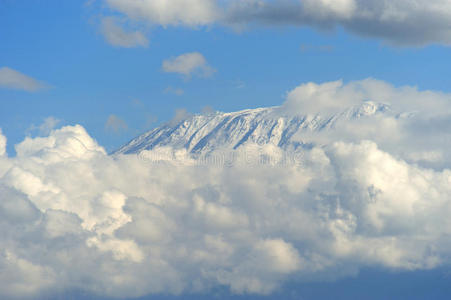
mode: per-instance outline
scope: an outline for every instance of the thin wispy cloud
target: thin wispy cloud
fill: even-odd
[[[242,80],[241,80],[237,79],[239,80],[234,80],[232,83],[235,89],[242,89],[246,87],[246,82],[245,82]]]
[[[101,24],[101,33],[106,41],[110,44],[117,47],[131,48],[136,47],[148,47],[149,42],[145,34],[140,31],[136,30],[135,31],[129,30],[125,30],[123,27],[124,24],[120,24],[117,18],[111,17],[103,17]]]
[[[168,94],[172,94],[177,96],[181,96],[186,92],[183,89],[170,86],[168,87],[164,90],[164,93]]]
[[[0,88],[22,90],[30,92],[35,92],[43,89],[48,88],[48,85],[36,79],[26,75],[16,70],[12,69],[8,67],[0,67]]]
[[[105,130],[112,133],[117,134],[121,133],[127,130],[128,129],[128,125],[127,124],[123,119],[116,115],[112,114],[110,115],[109,115],[107,120],[105,124]]]
[[[323,45],[305,44],[301,44],[299,49],[302,53],[306,53],[315,52],[313,53],[322,52],[333,52],[335,47],[332,45]]]
[[[170,121],[169,123],[172,127],[173,126],[191,116],[191,113],[189,112],[184,108],[179,108],[177,109],[176,109],[173,117]]]
[[[33,124],[28,128],[27,132],[30,133],[36,133],[39,135],[47,135],[52,131],[50,130],[56,129],[57,125],[62,121],[52,116],[48,116],[50,117],[45,118],[41,125],[37,125]]]
[[[175,73],[183,75],[185,78],[189,78],[194,75],[202,77],[209,77],[213,75],[216,70],[210,66],[205,58],[201,53],[197,52],[190,52],[192,53],[187,53],[174,57],[164,60],[162,64],[162,70],[167,73]]]

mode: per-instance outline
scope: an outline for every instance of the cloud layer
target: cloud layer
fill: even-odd
[[[322,30],[328,30],[340,27],[358,35],[367,37],[378,38],[395,45],[415,46],[431,44],[442,44],[449,45],[451,41],[451,4],[446,0],[419,1],[399,0],[341,0],[337,1],[325,0],[248,0],[244,1],[198,0],[194,1],[180,0],[173,1],[155,0],[134,1],[118,0],[105,0],[110,8],[125,15],[131,19],[165,27],[170,26],[182,26],[195,27],[217,24],[235,27],[240,27],[254,24],[268,26],[290,25],[299,26],[306,26]]]
[[[132,297],[155,293],[207,292],[216,286],[226,286],[234,293],[270,294],[286,281],[321,280],[353,275],[362,267],[404,270],[430,269],[450,264],[451,167],[447,166],[446,155],[438,158],[432,168],[412,160],[411,155],[419,150],[412,147],[411,136],[429,143],[429,151],[443,152],[448,149],[449,132],[442,124],[450,124],[447,118],[398,117],[396,112],[391,115],[360,119],[349,128],[344,125],[329,135],[318,136],[313,147],[292,154],[293,160],[286,161],[286,153],[274,145],[246,145],[234,151],[212,153],[225,160],[195,160],[182,150],[163,148],[127,156],[110,156],[78,125],[52,130],[47,137],[27,138],[16,146],[16,157],[8,157],[5,152],[6,138],[0,134],[0,264],[0,297],[34,298],[63,290],[80,290],[99,295],[115,297]],[[289,94],[287,103],[303,106],[305,93],[309,92],[313,100],[318,96],[324,106],[347,94],[353,104],[369,96],[386,95],[380,88],[370,89],[375,85],[388,87],[391,105],[412,98],[414,103],[442,97],[448,99],[450,95],[417,91],[413,88],[397,88],[380,81],[366,80],[347,84],[339,82],[302,85]],[[439,106],[431,104],[428,116],[440,116]],[[395,142],[386,136],[385,128],[394,128]],[[223,164],[231,155],[241,163]]]

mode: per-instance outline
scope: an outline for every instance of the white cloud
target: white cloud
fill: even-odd
[[[14,89],[23,90],[31,92],[37,91],[43,89],[47,87],[47,85],[35,79],[8,67],[2,67],[0,70],[0,88]]]
[[[6,153],[6,147],[7,141],[6,137],[2,134],[2,131],[0,127],[0,156],[4,156]]]
[[[451,120],[450,110],[451,100],[451,94],[433,91],[420,91],[415,87],[408,86],[396,87],[384,81],[369,78],[368,79],[346,83],[342,81],[329,82],[318,84],[312,82],[303,84],[287,93],[287,99],[280,109],[281,114],[305,114],[313,117],[318,114],[326,117],[337,113],[347,121],[346,115],[372,115],[372,118],[355,118],[354,120],[338,123],[333,131],[328,131],[312,134],[304,132],[295,137],[304,142],[312,142],[318,144],[327,143],[332,139],[341,139],[354,142],[366,139],[376,141],[379,146],[411,162],[419,163],[424,166],[438,168],[451,167],[451,157],[445,149],[451,146],[450,140]],[[436,145],[441,145],[441,150],[437,149]]]
[[[351,18],[355,13],[357,8],[357,4],[355,0],[303,0],[302,3],[304,11],[309,15],[314,16],[319,19],[328,18],[336,18],[345,20]]]
[[[33,124],[28,128],[27,132],[29,133],[34,132],[38,132],[39,135],[48,135],[50,132],[52,130],[62,121],[52,116],[48,116],[50,117],[45,118],[43,122],[43,123],[38,126],[37,126]]]
[[[212,75],[215,71],[207,62],[205,58],[201,53],[197,52],[193,52],[189,53],[186,53],[163,61],[162,65],[162,69],[164,72],[181,74],[189,78],[192,74],[198,74],[199,76],[208,77]]]
[[[336,113],[349,106],[358,104],[357,100],[344,92],[343,96],[339,94],[343,85],[342,81],[336,81],[334,82],[329,82],[318,85],[318,84],[312,82],[298,86],[287,94],[287,99],[284,105],[288,112],[290,110],[294,113],[312,114],[323,113]]]
[[[101,28],[101,32],[106,41],[113,46],[129,48],[136,47],[147,47],[149,43],[148,39],[142,32],[138,31],[126,31],[119,25],[117,20],[113,17],[106,17],[102,19]]]
[[[199,164],[185,152],[168,148],[145,151],[142,155],[110,156],[79,125],[53,130],[45,137],[27,138],[16,146],[16,157],[0,156],[0,264],[5,272],[0,272],[0,297],[35,298],[42,292],[76,289],[102,296],[131,298],[156,293],[205,292],[216,286],[227,286],[234,293],[271,293],[286,281],[319,280],[351,275],[361,268],[377,268],[409,271],[450,265],[451,203],[451,161],[448,154],[451,117],[438,117],[450,109],[449,94],[421,91],[407,87],[397,88],[381,81],[366,80],[345,84],[341,82],[304,85],[287,99],[292,107],[309,107],[305,95],[309,93],[326,108],[335,109],[337,99],[347,104],[359,103],[369,97],[375,102],[377,97],[409,112],[425,106],[426,116],[396,117],[397,113],[358,120],[351,127],[343,126],[319,137],[315,147],[297,153],[302,159],[297,164],[284,162],[282,150],[272,145],[245,145],[229,154],[241,157],[245,164]],[[420,159],[433,158],[436,165],[432,169],[407,158],[427,147]],[[276,161],[272,164],[250,163],[248,158],[271,153]],[[158,163],[145,157],[160,157]],[[393,132],[395,141],[387,137]],[[228,154],[219,150],[217,156]]]
[[[128,129],[128,125],[127,124],[124,120],[117,116],[113,114],[110,114],[105,124],[105,129],[114,133],[119,133],[123,131]]]
[[[175,25],[196,26],[209,24],[217,19],[217,3],[213,0],[173,0],[169,1],[165,0],[146,0],[138,1],[116,0],[106,0],[106,1],[110,7],[125,14],[132,19],[139,20],[143,20],[164,26]]]
[[[115,0],[106,0],[109,6],[116,11],[124,14],[131,19],[166,26],[170,25],[196,27],[203,25],[219,24],[236,27],[256,24],[268,26],[285,25],[308,26],[322,30],[343,27],[348,31],[361,36],[379,38],[392,44],[403,45],[451,44],[451,3],[446,0],[416,1],[404,0],[279,0],[274,1],[266,0],[235,0],[231,1],[209,0],[182,0],[172,1],[156,0],[137,1]]]
[[[202,114],[209,115],[214,113],[217,111],[211,106],[207,105],[203,107],[202,106],[201,112]]]
[[[178,108],[180,109],[176,109],[175,112],[174,116],[169,123],[170,124],[173,126],[182,121],[183,120],[184,120],[191,116],[191,115],[187,110],[183,108]]]
[[[369,78],[364,80],[354,81],[344,84],[342,80],[318,84],[311,82],[302,84],[291,91],[287,93],[287,98],[283,106],[284,109],[299,113],[309,114],[324,113],[322,114],[336,113],[353,106],[362,104],[369,101],[376,103],[388,104],[395,112],[421,112],[422,116],[433,114],[440,112],[446,112],[451,102],[451,95],[432,91],[420,91],[415,87],[408,86],[400,87],[396,87],[384,81]]]

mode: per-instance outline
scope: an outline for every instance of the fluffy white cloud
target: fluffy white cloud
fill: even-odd
[[[420,113],[424,116],[444,112],[450,107],[451,99],[451,95],[432,91],[420,91],[415,87],[408,86],[400,87],[396,87],[384,81],[369,78],[364,80],[354,81],[344,84],[342,80],[318,84],[311,82],[302,84],[291,91],[287,93],[287,98],[283,106],[288,111],[293,111],[297,113],[310,114],[315,114],[319,113],[326,114],[337,113],[347,108],[369,102],[380,103],[389,105],[392,110],[401,113]]]
[[[13,89],[23,90],[31,92],[37,91],[47,87],[45,84],[35,79],[8,67],[2,67],[0,70],[0,88],[4,88]]]
[[[271,145],[244,145],[232,153],[218,152],[210,155],[233,154],[241,163],[222,165],[213,160],[197,160],[182,151],[169,148],[145,151],[139,155],[110,156],[78,125],[52,130],[47,137],[27,138],[16,146],[16,157],[0,156],[0,267],[0,297],[35,298],[50,291],[75,289],[110,297],[136,297],[153,293],[204,292],[215,286],[228,286],[232,292],[269,294],[286,280],[297,281],[353,275],[361,267],[406,270],[429,269],[450,264],[451,167],[443,163],[448,149],[450,119],[443,118],[431,125],[427,121],[440,111],[447,94],[417,91],[413,88],[397,88],[379,81],[367,80],[345,84],[340,82],[304,85],[287,100],[292,105],[307,105],[306,92],[326,107],[335,99],[345,99],[345,93],[352,98],[347,104],[357,103],[372,95],[397,96],[405,109],[411,97],[412,111],[425,104],[429,109],[428,118],[387,116],[362,119],[350,128],[344,126],[321,136],[311,148],[294,153],[296,163],[284,159],[283,150]],[[422,159],[433,157],[437,163],[433,169],[408,159],[416,152],[413,139],[426,141],[432,150],[417,157]],[[384,137],[384,126],[399,135],[395,143]],[[250,157],[273,155],[271,164]]]
[[[205,58],[201,53],[197,52],[192,52],[190,53],[186,53],[163,61],[162,65],[162,69],[164,72],[181,74],[189,78],[192,74],[197,74],[204,77],[208,77],[212,75],[215,71],[207,62]]]
[[[127,31],[122,28],[118,23],[116,19],[112,17],[106,17],[102,19],[101,28],[101,32],[106,41],[113,46],[129,48],[134,47],[144,47],[148,46],[149,42],[146,36],[142,32],[138,31]]]
[[[446,149],[451,146],[451,116],[449,112],[451,108],[451,94],[432,91],[420,91],[415,87],[408,86],[396,87],[384,81],[369,78],[368,79],[346,83],[342,81],[329,82],[318,84],[312,82],[303,84],[288,92],[286,100],[279,110],[281,114],[304,114],[314,118],[319,116],[345,120],[335,124],[334,130],[315,133],[301,132],[295,137],[304,143],[325,144],[334,139],[339,139],[351,142],[358,142],[365,139],[373,140],[383,149],[408,161],[418,163],[423,166],[441,169],[445,167],[451,168],[451,156]],[[363,118],[370,115],[372,118]]]
[[[406,0],[276,0],[235,0],[231,1],[211,0],[197,0],[193,1],[183,0],[170,1],[160,0],[127,1],[123,0],[106,0],[109,6],[114,10],[124,14],[133,19],[165,26],[171,25],[190,26],[217,24],[236,26],[244,26],[248,24],[277,25],[284,24],[300,26],[308,26],[322,30],[337,27],[342,27],[349,31],[362,36],[380,38],[390,43],[400,45],[451,44],[451,3],[446,0],[414,1]]]

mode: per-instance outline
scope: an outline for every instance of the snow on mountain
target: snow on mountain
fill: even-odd
[[[218,149],[236,149],[247,143],[256,143],[260,145],[269,144],[275,145],[284,149],[302,146],[302,143],[292,139],[297,133],[305,131],[315,132],[316,131],[331,130],[340,122],[367,117],[382,113],[390,113],[389,105],[367,101],[359,105],[346,109],[339,113],[331,115],[324,115],[318,114],[314,115],[294,114],[285,110],[281,107],[275,107],[251,109],[228,113],[219,112],[208,114],[203,114],[190,116],[174,124],[170,122],[147,132],[137,137],[112,154],[130,154],[139,153],[144,150],[150,150],[160,147],[171,147],[175,149],[185,149],[192,154],[207,154]]]

